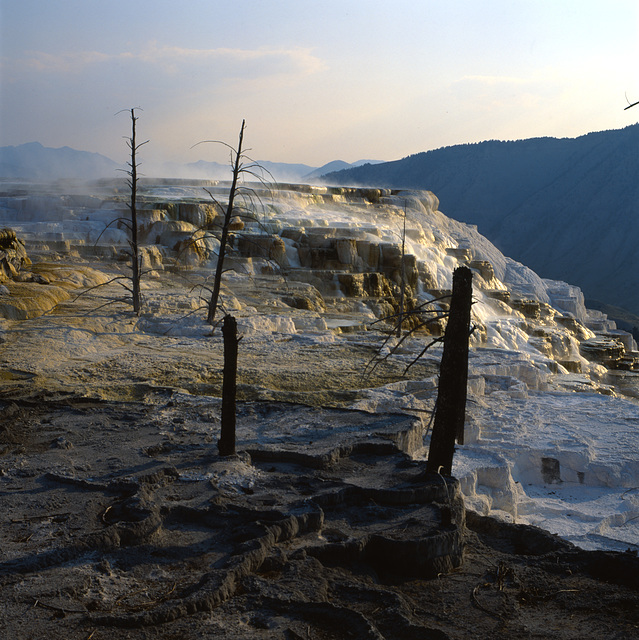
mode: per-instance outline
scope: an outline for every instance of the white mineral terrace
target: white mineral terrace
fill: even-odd
[[[639,395],[632,370],[613,377],[600,362],[582,357],[584,342],[596,338],[625,342],[626,355],[637,349],[632,337],[616,330],[602,315],[585,309],[582,292],[570,284],[542,279],[526,267],[506,257],[473,227],[451,220],[438,210],[439,200],[430,192],[351,191],[313,187],[283,187],[276,189],[257,188],[250,202],[256,221],[245,220],[243,232],[261,236],[275,234],[283,245],[288,278],[314,284],[323,296],[344,297],[343,313],[338,317],[311,310],[293,318],[274,303],[272,312],[256,315],[239,299],[227,294],[226,303],[234,312],[246,342],[280,337],[317,344],[346,340],[378,345],[380,335],[359,329],[377,319],[376,307],[361,297],[350,302],[339,282],[339,273],[371,271],[371,259],[401,245],[405,220],[405,254],[414,256],[415,298],[422,303],[451,288],[452,271],[462,263],[474,269],[473,325],[465,443],[456,449],[453,474],[460,479],[468,508],[512,521],[540,526],[585,548],[639,549],[639,404],[633,397]],[[104,255],[126,248],[127,237],[122,225],[105,226],[117,216],[126,214],[124,197],[119,204],[105,194],[68,201],[46,195],[5,197],[0,202],[0,227],[10,227],[31,246],[51,249],[65,242],[72,253],[97,244]],[[168,184],[143,187],[142,209],[153,202],[196,203],[188,219],[178,219],[169,211],[151,207],[141,213],[142,236],[149,267],[161,272],[174,246],[204,222],[211,195],[200,185]],[[436,394],[437,377],[420,380],[407,380],[368,390],[352,407],[372,412],[411,412],[427,422]],[[156,316],[143,316],[135,331],[159,334],[164,329],[196,349],[209,328],[194,316],[177,325],[161,317],[161,300],[154,297]],[[255,255],[236,263],[236,271],[225,276],[228,289],[269,265]],[[310,246],[335,251],[339,265],[311,265],[300,240],[302,234]],[[101,349],[104,345],[69,331],[62,349],[76,355]],[[395,357],[410,362],[424,340],[408,341]],[[201,254],[215,260],[216,241],[201,239]],[[223,202],[226,185],[213,183],[206,188]],[[442,352],[436,345],[424,357],[437,360]],[[0,332],[15,325],[0,320]],[[625,396],[613,382],[624,382]]]

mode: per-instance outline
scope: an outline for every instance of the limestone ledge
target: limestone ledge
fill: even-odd
[[[27,276],[31,281],[6,281],[0,291],[0,317],[10,320],[23,320],[35,318],[49,312],[59,304],[70,299],[74,291],[106,283],[109,279],[106,275],[97,270],[87,267],[61,267],[54,265],[39,264],[33,266],[32,272]]]

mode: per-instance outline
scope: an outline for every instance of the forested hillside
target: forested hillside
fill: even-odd
[[[564,280],[582,287],[587,296],[639,312],[639,124],[624,129],[594,133],[573,139],[539,138],[508,142],[493,141],[449,147],[410,156],[398,161],[360,167],[326,175],[323,179],[330,184],[371,185],[380,187],[429,189],[438,196],[442,212],[461,221],[474,224],[506,254],[522,262],[545,277]]]

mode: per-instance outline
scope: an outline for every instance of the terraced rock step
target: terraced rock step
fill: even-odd
[[[346,613],[320,585],[329,573],[368,573],[380,581],[380,589],[393,599],[383,582],[436,578],[462,565],[466,514],[457,480],[423,473],[424,464],[412,461],[401,449],[414,449],[421,422],[402,416],[376,416],[355,411],[324,410],[278,403],[250,403],[241,410],[238,449],[249,446],[252,453],[220,458],[212,441],[216,422],[209,419],[211,404],[201,399],[177,396],[159,405],[92,403],[8,407],[23,441],[21,451],[31,451],[30,463],[20,469],[6,467],[2,472],[5,516],[0,524],[4,544],[0,572],[4,596],[15,590],[62,609],[73,624],[87,624],[110,636],[114,627],[134,628],[166,625],[207,612],[222,617],[216,610],[247,597],[281,601],[290,584],[290,571],[299,573],[285,617],[289,620],[325,610],[342,617],[347,629],[358,637],[385,637],[372,634],[379,624],[374,613]],[[63,589],[63,600],[53,600],[39,591],[42,572]],[[43,434],[30,426],[47,423],[49,447],[38,442]],[[96,455],[95,443],[109,440],[109,450]],[[426,623],[403,623],[427,632]],[[69,450],[73,450],[74,468],[66,466]],[[12,617],[20,607],[19,599],[13,600]],[[66,436],[56,437],[63,424]],[[324,629],[326,622],[309,623]]]

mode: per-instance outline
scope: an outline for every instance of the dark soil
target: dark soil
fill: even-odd
[[[5,401],[0,403],[0,537],[0,636],[14,639],[206,638],[333,639],[343,638],[430,639],[504,638],[639,639],[639,560],[632,554],[583,551],[541,530],[464,513],[455,480],[426,476],[421,466],[393,447],[357,446],[326,463],[326,457],[298,459],[254,450],[234,458],[218,458],[215,441],[219,430],[210,410],[180,404],[174,398],[157,396],[138,403]]]

